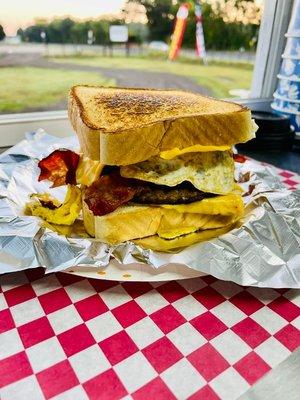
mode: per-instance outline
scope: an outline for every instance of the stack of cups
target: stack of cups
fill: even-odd
[[[289,116],[292,125],[294,126],[297,136],[300,136],[300,0],[295,0],[292,12],[292,15],[288,31],[285,36],[287,37],[287,41],[284,53],[282,56],[282,63],[280,72],[278,75],[279,80],[277,88],[274,94],[274,100],[270,106],[277,112]]]

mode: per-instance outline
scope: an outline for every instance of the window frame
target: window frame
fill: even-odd
[[[283,54],[286,40],[285,33],[287,32],[293,5],[293,0],[265,0],[263,13],[260,28],[257,48],[250,94],[250,98],[269,98],[271,99],[276,88],[277,82],[277,75],[279,71],[281,63],[281,55]]]
[[[285,39],[284,35],[287,31],[293,4],[293,0],[264,0],[264,9],[260,29],[257,50],[249,99],[229,99],[248,106],[253,110],[269,110],[272,96],[277,84],[277,74],[280,68],[281,58],[284,49]],[[61,111],[53,111],[13,114],[6,114],[0,115],[0,148],[11,146],[23,139],[25,132],[32,132],[42,128],[50,134],[60,137],[68,136],[73,130],[69,121],[66,109]]]

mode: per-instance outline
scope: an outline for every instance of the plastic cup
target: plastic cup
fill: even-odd
[[[284,53],[282,56],[284,58],[296,59],[300,59],[300,37],[288,37],[287,40]]]
[[[287,34],[287,37],[300,37],[300,0],[294,0],[294,1],[291,18],[290,21]]]
[[[300,60],[288,58],[283,58],[281,67],[280,71],[280,75],[287,76],[285,77],[290,77],[295,75],[300,78]]]

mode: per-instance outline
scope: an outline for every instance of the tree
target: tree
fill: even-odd
[[[82,22],[76,23],[72,26],[70,34],[71,36],[72,42],[78,44],[86,44],[87,42],[88,36],[88,32],[90,29],[90,24],[87,20],[86,22]]]
[[[21,38],[21,41],[25,41],[25,34],[23,29],[21,28],[20,27],[17,31],[17,35]]]
[[[239,21],[232,15],[230,17],[231,18],[230,22],[224,17],[225,9],[220,8],[215,8],[210,4],[204,2],[202,7],[203,21],[203,27],[206,46],[208,49],[225,50],[236,50],[242,47],[246,49],[251,49],[254,43],[253,38],[258,36],[258,32],[259,26],[255,24],[249,23],[245,24]],[[242,0],[239,4],[239,0],[231,0],[234,2],[233,6],[236,7],[245,6],[246,1]],[[225,14],[229,19],[229,13]],[[252,1],[248,2],[252,4]]]
[[[75,24],[75,22],[69,18],[64,18],[66,19],[55,19],[49,23],[46,27],[46,31],[47,41],[51,43],[72,43],[72,37],[71,33],[73,28]]]
[[[161,40],[168,41],[172,30],[174,16],[172,12],[173,8],[173,0],[141,0],[136,2],[141,4],[145,7],[149,30],[149,40]]]
[[[207,49],[225,49],[232,50],[241,48],[250,49],[255,43],[255,39],[258,34],[258,25],[260,18],[260,9],[255,2],[255,0],[213,0],[208,1],[201,1],[203,20],[203,27],[206,45]],[[194,6],[195,2],[184,0],[134,0],[145,7],[148,21],[149,37],[150,40],[159,40],[170,41],[174,25],[175,17],[180,4],[188,2],[190,5],[190,9],[185,32],[183,39],[183,46],[191,48],[195,47],[195,32],[196,28],[195,23]]]
[[[32,25],[25,29],[23,33],[24,33],[24,40],[30,42],[42,42],[43,40],[41,36],[41,32],[45,31],[46,27],[45,25]]]
[[[2,25],[0,25],[0,41],[2,41],[6,36],[6,34],[5,33]]]

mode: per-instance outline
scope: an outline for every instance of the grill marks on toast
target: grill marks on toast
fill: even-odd
[[[187,105],[191,106],[195,104],[195,99],[186,99],[184,102],[182,96],[174,95],[170,95],[167,99],[161,96],[155,94],[137,93],[124,92],[126,93],[116,93],[109,97],[103,94],[95,96],[95,101],[104,108],[110,111],[110,114],[115,115],[121,114],[128,111],[129,108],[131,114],[144,114],[148,115],[157,112],[161,108],[165,108],[166,111],[171,112],[179,108]]]
[[[105,133],[111,133],[151,124],[174,118],[177,116],[185,117],[204,114],[211,114],[227,112],[237,112],[244,108],[236,104],[218,100],[192,93],[178,90],[168,90],[116,88],[110,88],[87,86],[74,86],[71,91],[71,96],[73,96],[80,110],[81,117],[86,125],[94,129],[98,129]]]

